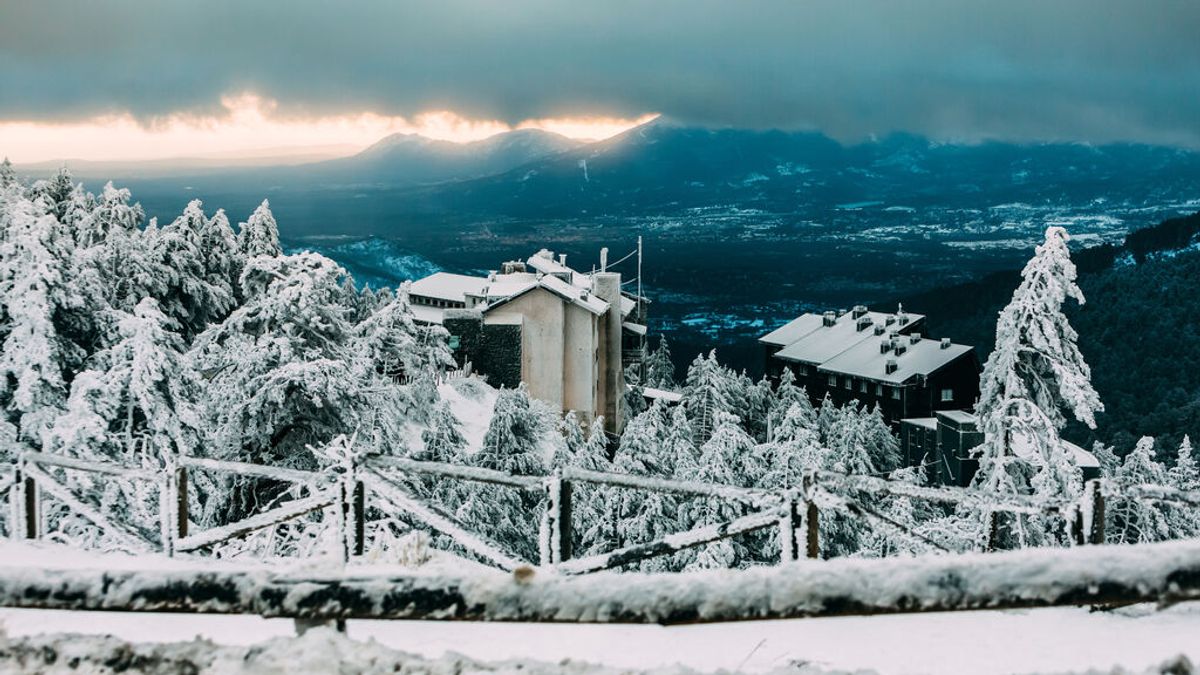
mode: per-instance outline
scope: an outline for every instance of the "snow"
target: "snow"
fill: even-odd
[[[410,287],[411,295],[455,302],[465,303],[467,294],[478,295],[488,283],[487,278],[442,272],[438,272],[413,282]]]
[[[798,339],[777,353],[776,357],[784,360],[815,364],[822,364],[860,343],[868,343],[878,352],[877,342],[883,337],[875,335],[873,328],[869,327],[860,330],[851,312],[838,317],[833,326],[827,327],[823,325]],[[910,328],[925,318],[922,314],[905,314],[907,321],[902,324],[897,314],[887,314],[869,311],[864,317],[870,318],[873,325],[884,325],[886,330],[893,331],[903,328]],[[889,324],[888,319],[897,319]]]
[[[860,341],[834,357],[820,364],[819,371],[852,376],[893,384],[900,384],[915,376],[931,374],[972,350],[970,346],[954,344],[944,349],[938,340],[922,338],[914,342],[907,336],[900,336],[895,339],[905,347],[904,353],[897,355],[893,349],[882,353],[879,344],[888,338],[875,335],[876,339]],[[893,360],[898,368],[892,373],[887,373],[886,364]]]
[[[473,454],[483,447],[483,440],[490,422],[499,391],[476,378],[461,378],[443,383],[438,388],[440,399],[449,405],[461,424],[460,431],[466,441],[466,454]]]

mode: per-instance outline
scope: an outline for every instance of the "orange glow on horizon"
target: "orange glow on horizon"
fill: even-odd
[[[294,154],[308,151],[333,156],[351,154],[392,133],[413,133],[430,138],[458,142],[478,140],[517,128],[536,128],[583,140],[602,140],[657,117],[652,114],[632,119],[585,117],[531,119],[512,126],[496,120],[470,120],[450,111],[432,111],[409,117],[381,115],[369,112],[309,118],[277,116],[275,102],[249,93],[221,98],[225,114],[214,118],[179,113],[146,125],[128,114],[107,115],[73,123],[49,123],[25,121],[0,121],[0,154],[19,164],[52,160],[122,161],[206,157],[238,158]]]

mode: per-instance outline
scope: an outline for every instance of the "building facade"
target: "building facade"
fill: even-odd
[[[936,411],[971,408],[978,396],[980,365],[973,347],[952,343],[949,339],[932,340],[920,335],[925,316],[903,312],[902,308],[894,313],[873,312],[859,305],[850,311],[806,314],[760,338],[768,377],[777,378],[785,368],[793,373],[798,386],[804,387],[815,404],[827,397],[839,405],[857,401],[869,408],[879,407],[886,420],[895,425],[904,418],[929,417]]]
[[[497,386],[514,387],[524,381],[531,395],[564,412],[573,410],[586,422],[603,415],[607,432],[618,434],[622,420],[621,406],[625,390],[624,368],[640,368],[644,359],[646,300],[623,294],[621,274],[604,270],[584,274],[567,267],[565,258],[543,249],[527,260],[504,263],[500,271],[484,277],[438,273],[411,283],[408,294],[416,321],[444,326],[451,335],[450,346],[460,367],[470,367]]]

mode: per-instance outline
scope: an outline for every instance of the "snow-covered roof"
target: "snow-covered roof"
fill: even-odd
[[[627,322],[622,322],[622,328],[638,335],[643,336],[647,334],[647,327],[644,325],[626,321]]]
[[[661,399],[668,403],[679,403],[682,399],[682,394],[662,389],[650,387],[642,387],[643,397],[654,400]]]
[[[930,430],[936,430],[937,426],[937,418],[931,417],[927,417],[925,418],[908,418],[900,420],[902,424],[908,424],[924,428]]]
[[[465,294],[477,294],[489,283],[487,278],[443,272],[439,272],[415,281],[410,286],[409,294],[431,298],[459,302],[465,302]]]
[[[891,384],[900,384],[916,376],[930,375],[965,354],[971,352],[972,346],[954,344],[944,347],[940,341],[922,338],[914,340],[909,336],[902,335],[891,338],[884,336],[876,336],[867,329],[871,339],[862,340],[820,365],[818,371],[868,379]],[[904,346],[904,352],[898,355],[895,350],[881,351],[881,342],[890,341]],[[894,361],[896,368],[892,373],[887,373],[887,364]]]
[[[545,274],[539,275],[530,272],[496,276],[483,291],[489,303],[485,312],[506,303],[536,288],[543,288],[568,302],[581,307],[596,315],[601,315],[608,311],[609,303],[591,294],[588,289],[575,286],[557,277]]]
[[[859,344],[868,341],[874,344],[880,337],[875,334],[874,326],[882,326],[889,331],[911,328],[925,317],[909,313],[902,316],[876,312],[867,312],[856,319],[853,313],[848,312],[836,318],[832,326],[825,326],[821,315],[814,315],[821,324],[814,330],[808,332],[774,355],[787,361],[820,365]],[[860,321],[864,322],[869,319],[871,324],[860,329]]]
[[[777,329],[759,338],[759,343],[781,346],[786,346],[792,344],[812,331],[822,326],[823,320],[820,315],[807,313],[791,321]]]
[[[414,320],[428,324],[443,324],[444,310],[443,308],[417,304],[411,304],[410,307]]]
[[[576,274],[575,270],[555,260],[553,252],[543,248],[532,256],[526,262],[527,266],[535,270],[544,274]]]

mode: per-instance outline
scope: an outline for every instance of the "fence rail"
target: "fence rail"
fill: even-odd
[[[532,571],[519,575],[484,573],[471,576],[271,573],[263,570],[227,570],[214,565],[199,569],[39,569],[37,574],[0,561],[0,606],[43,609],[244,614],[293,618],[305,622],[368,619],[461,620],[523,622],[681,624],[750,620],[1087,605],[1117,605],[1144,602],[1170,603],[1200,599],[1200,540],[1154,544],[1030,550],[990,554],[959,554],[905,559],[805,561],[747,570],[718,570],[686,575],[602,575],[584,578]]]
[[[492,565],[508,570],[530,564],[457,522],[453,516],[414,497],[404,485],[407,478],[429,476],[484,483],[544,494],[538,565],[572,575],[616,568],[777,525],[781,563],[821,556],[821,509],[835,508],[892,529],[897,529],[937,551],[946,548],[880,513],[871,502],[882,497],[904,497],[978,508],[988,518],[991,531],[987,550],[993,550],[998,513],[1052,514],[1063,518],[1073,544],[1104,544],[1105,493],[1101,481],[1088,481],[1084,496],[1076,502],[1050,501],[1017,495],[1002,498],[971,488],[931,487],[826,471],[807,471],[797,487],[776,491],[567,468],[548,476],[515,475],[482,468],[377,455],[349,458],[327,471],[320,472],[194,457],[168,459],[169,467],[156,471],[28,451],[18,456],[11,478],[0,478],[0,494],[9,491],[9,537],[32,540],[41,536],[43,492],[108,533],[120,545],[131,550],[160,549],[169,555],[203,549],[318,511],[332,509],[338,531],[339,556],[345,561],[364,552],[368,503],[399,512],[449,537],[458,545]],[[622,547],[604,554],[573,558],[573,493],[578,483],[738,502],[752,511],[727,522],[711,524]],[[193,533],[188,511],[189,472],[195,470],[272,480],[305,487],[307,496],[279,504],[266,511],[220,527]],[[156,483],[159,488],[159,540],[155,542],[106,516],[70,492],[48,469],[83,472]],[[1200,506],[1200,494],[1148,485],[1128,489],[1129,496]]]

